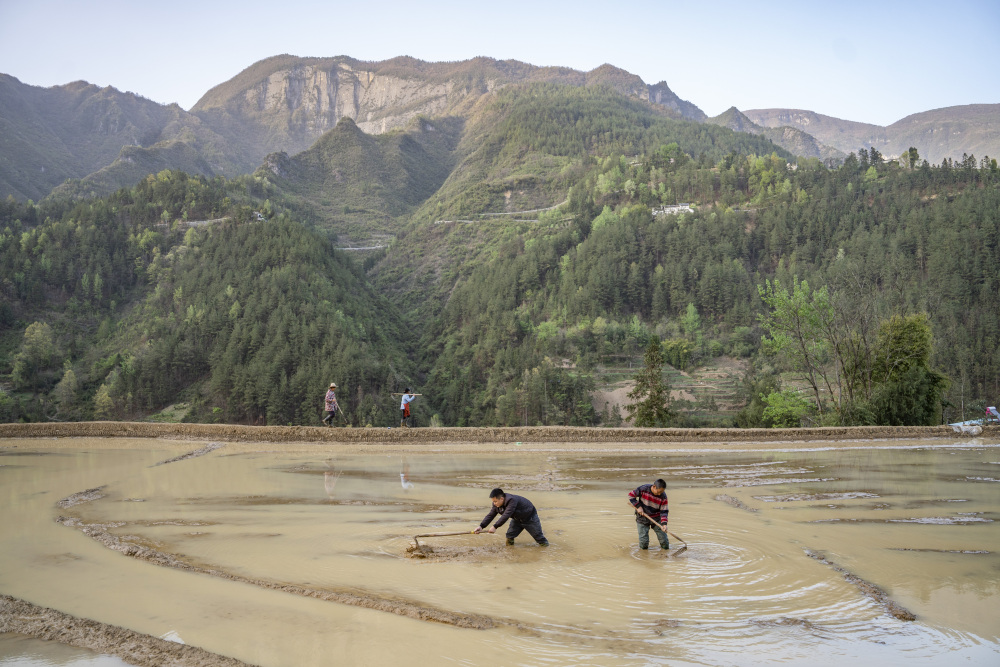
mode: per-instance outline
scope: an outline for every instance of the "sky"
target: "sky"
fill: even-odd
[[[214,0],[158,2],[110,0],[0,0],[0,71],[31,85],[46,87],[82,80],[190,109],[205,92],[262,59],[279,54],[325,57],[343,55],[374,62],[405,54],[426,61],[456,61],[481,56],[588,71],[606,62],[638,75],[649,85],[665,80],[673,92],[713,117],[728,109],[802,108],[846,120],[888,125],[913,113],[949,106],[1000,101],[1000,0],[951,0],[947,2],[881,0],[822,2],[811,0],[757,2],[646,0],[628,2],[517,0],[493,3],[442,1],[353,2],[306,0],[219,2]]]

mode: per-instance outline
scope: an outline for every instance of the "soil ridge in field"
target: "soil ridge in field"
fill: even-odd
[[[0,633],[17,633],[45,640],[51,640],[108,655],[113,655],[136,667],[159,667],[166,664],[175,667],[252,667],[251,663],[214,653],[198,647],[166,640],[118,626],[72,616],[56,610],[39,606],[18,598],[0,594]]]

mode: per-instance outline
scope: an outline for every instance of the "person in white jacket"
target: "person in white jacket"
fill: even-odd
[[[416,398],[415,394],[411,393],[411,389],[407,387],[404,392],[401,399],[401,418],[400,427],[409,427],[411,424],[411,418],[410,403]]]

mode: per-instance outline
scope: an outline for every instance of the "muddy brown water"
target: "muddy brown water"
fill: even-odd
[[[828,663],[998,664],[1000,654],[1000,440],[906,440],[753,445],[513,443],[489,447],[445,443],[435,446],[183,442],[145,438],[0,439],[0,593],[62,614],[185,644],[254,665],[372,664],[403,659],[409,664],[717,664]],[[537,505],[551,547],[538,548],[525,533],[509,548],[500,534],[422,538],[427,557],[413,559],[408,551],[414,534],[471,530],[486,514],[493,486],[526,496]],[[627,491],[658,476],[668,480],[671,531],[688,543],[687,551],[640,551]],[[0,650],[16,655],[8,635]]]

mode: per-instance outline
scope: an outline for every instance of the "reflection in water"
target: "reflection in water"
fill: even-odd
[[[332,459],[328,459],[326,463],[328,470],[323,471],[324,479],[324,488],[329,499],[334,499],[334,490],[342,472],[334,470],[332,463]]]
[[[19,456],[17,469],[0,468],[0,492],[11,511],[0,514],[0,591],[158,636],[175,629],[189,643],[262,665],[312,665],[333,653],[349,664],[399,658],[393,646],[406,645],[418,664],[447,659],[472,664],[618,664],[626,656],[641,663],[720,664],[814,663],[817,654],[832,662],[997,662],[1000,651],[1000,538],[997,485],[970,478],[995,476],[997,449],[989,446],[770,452],[594,453],[517,451],[516,456],[433,452],[411,455],[340,455],[321,463],[315,452],[224,450],[154,468],[146,466],[191,448],[123,451],[52,445],[62,456]],[[527,542],[504,547],[502,536],[462,535],[439,539],[442,558],[408,559],[404,553],[414,534],[461,531],[481,520],[483,492],[495,486],[532,498],[552,546],[544,551]],[[634,519],[622,496],[639,480],[665,477],[670,491],[670,526],[690,547],[676,558],[638,549]],[[493,620],[494,630],[463,630],[388,613],[259,589],[245,583],[256,579],[289,584],[307,592],[353,591],[385,602],[386,611],[396,600]],[[53,520],[57,514],[97,526],[122,539],[179,557],[204,572],[215,569],[239,579],[231,582],[134,561]],[[893,618],[850,577],[869,582],[918,618],[912,623]],[[100,486],[102,496],[57,509],[58,500]],[[146,596],[123,597],[117,586],[146,591]]]
[[[127,663],[113,656],[101,655],[89,650],[69,646],[53,641],[47,641],[15,634],[0,634],[0,667],[128,667]]]
[[[401,485],[404,491],[409,491],[413,489],[414,485],[409,477],[410,469],[408,459],[404,458],[403,457],[401,465],[402,465],[400,476]]]

